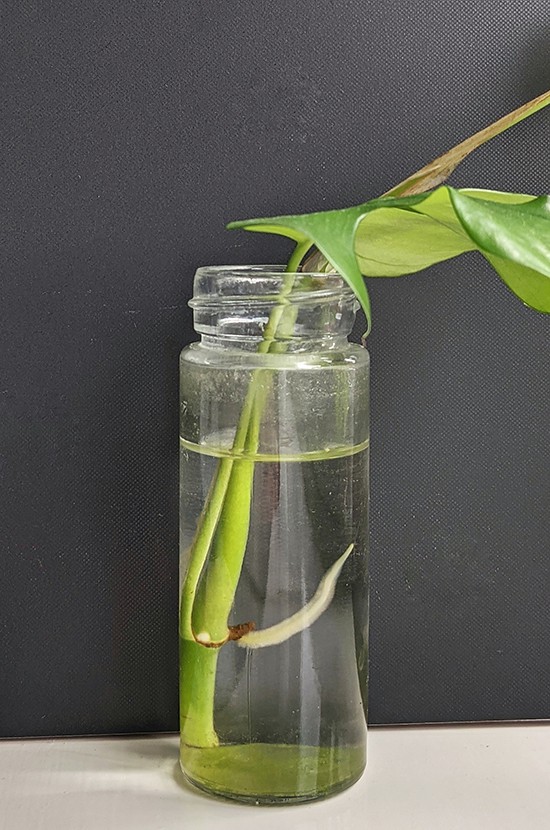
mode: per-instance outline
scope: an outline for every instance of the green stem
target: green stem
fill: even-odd
[[[297,272],[302,261],[312,246],[312,240],[308,239],[306,241],[297,243],[287,263],[286,272],[289,273]]]
[[[268,387],[266,371],[260,369],[253,372],[240,416],[232,448],[232,457],[221,459],[202,513],[190,551],[188,569],[182,593],[180,624],[181,647],[180,658],[180,708],[182,741],[197,746],[215,746],[218,742],[213,723],[215,680],[218,649],[205,647],[197,642],[219,645],[226,641],[228,632],[228,618],[235,596],[245,554],[249,531],[255,456],[258,447],[260,422]],[[287,300],[295,281],[293,273],[311,245],[304,243],[298,245],[289,260],[277,304],[272,310],[258,349],[259,354],[279,350],[276,335],[285,317],[294,319],[295,311]],[[208,558],[208,564],[203,581],[198,585]]]
[[[192,614],[192,627],[195,638],[205,644],[223,645],[228,639],[228,620],[240,575],[249,533],[254,469],[255,461],[250,458],[236,460],[233,467],[218,525],[211,549],[206,572],[197,593]],[[247,446],[247,452],[254,449]]]
[[[180,705],[181,741],[188,745],[205,747],[218,745],[219,741],[214,726],[214,714],[213,703],[214,697],[218,650],[204,648],[192,640],[180,637]]]

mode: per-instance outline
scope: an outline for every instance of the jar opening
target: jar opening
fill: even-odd
[[[352,290],[340,275],[307,272],[289,273],[280,265],[227,265],[199,267],[195,276],[194,293],[189,305],[193,308],[195,330],[203,336],[203,344],[222,340],[239,348],[255,349],[260,340],[285,342],[285,351],[318,348],[333,348],[347,338],[352,328],[359,305]]]
[[[193,298],[189,304],[194,309],[194,329],[202,335],[232,343],[240,348],[255,348],[254,344],[261,339],[285,341],[287,350],[293,350],[295,344],[309,342],[332,341],[327,347],[332,348],[336,340],[340,341],[350,333],[358,306],[354,293],[342,277],[336,274],[301,272],[295,273],[285,272],[284,266],[254,265],[250,266],[207,266],[198,269],[195,277]]]
[[[341,276],[334,273],[328,274],[320,272],[286,272],[283,265],[248,265],[244,266],[205,266],[198,269],[195,276],[193,297],[188,304],[194,309],[206,304],[210,306],[222,303],[242,302],[250,304],[280,301],[284,289],[286,302],[297,304],[305,302],[320,302],[324,299],[330,301],[335,297],[354,298],[353,291]]]

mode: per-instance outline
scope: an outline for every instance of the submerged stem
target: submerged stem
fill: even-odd
[[[221,459],[199,522],[189,553],[189,564],[182,592],[180,619],[180,635],[183,641],[180,664],[181,678],[181,725],[182,741],[197,746],[215,746],[218,741],[213,724],[215,682],[218,648],[229,639],[228,617],[236,592],[248,539],[254,470],[254,457],[258,447],[260,422],[267,392],[268,377],[261,368],[253,372],[232,444],[232,457]],[[309,246],[303,243],[297,245],[288,265],[276,306],[272,310],[258,349],[259,354],[280,350],[276,338],[279,327],[284,326],[285,318],[294,320],[295,311],[287,299],[294,285],[294,273]]]

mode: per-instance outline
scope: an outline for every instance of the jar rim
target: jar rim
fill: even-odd
[[[340,277],[340,275],[334,272],[313,272],[307,271],[287,272],[285,265],[280,263],[270,264],[266,264],[262,263],[258,264],[233,264],[213,265],[199,266],[196,271],[196,275],[217,275],[222,276],[228,273],[234,272],[238,275],[247,272],[257,273],[264,276],[278,276],[287,273],[317,277]]]
[[[284,265],[251,264],[253,265],[224,265],[202,266],[197,269],[195,276],[193,297],[188,304],[193,308],[229,303],[276,302],[280,297],[281,279],[287,276],[295,278],[296,285],[292,293],[286,294],[285,299],[289,304],[332,299],[338,296],[350,300],[355,298],[353,290],[340,274],[320,272],[287,272]]]

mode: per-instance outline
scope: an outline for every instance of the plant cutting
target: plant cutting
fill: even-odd
[[[357,708],[366,683],[366,620],[361,598],[365,593],[366,506],[368,437],[364,396],[368,367],[365,349],[344,347],[357,300],[371,328],[370,303],[365,278],[407,275],[469,251],[479,251],[520,300],[538,311],[550,313],[550,197],[451,187],[443,183],[460,162],[477,147],[550,103],[549,91],[458,145],[378,198],[353,208],[231,222],[230,228],[287,235],[296,245],[285,269],[199,269],[195,285],[195,325],[203,339],[201,347],[184,353],[182,360],[182,547],[183,557],[180,620],[181,703],[181,760],[185,774],[199,786],[238,799],[270,802],[309,800],[336,792],[356,780],[364,768],[364,732]],[[334,666],[351,655],[360,664],[355,673],[342,667],[339,689],[324,693],[321,662],[330,686],[329,652]]]

